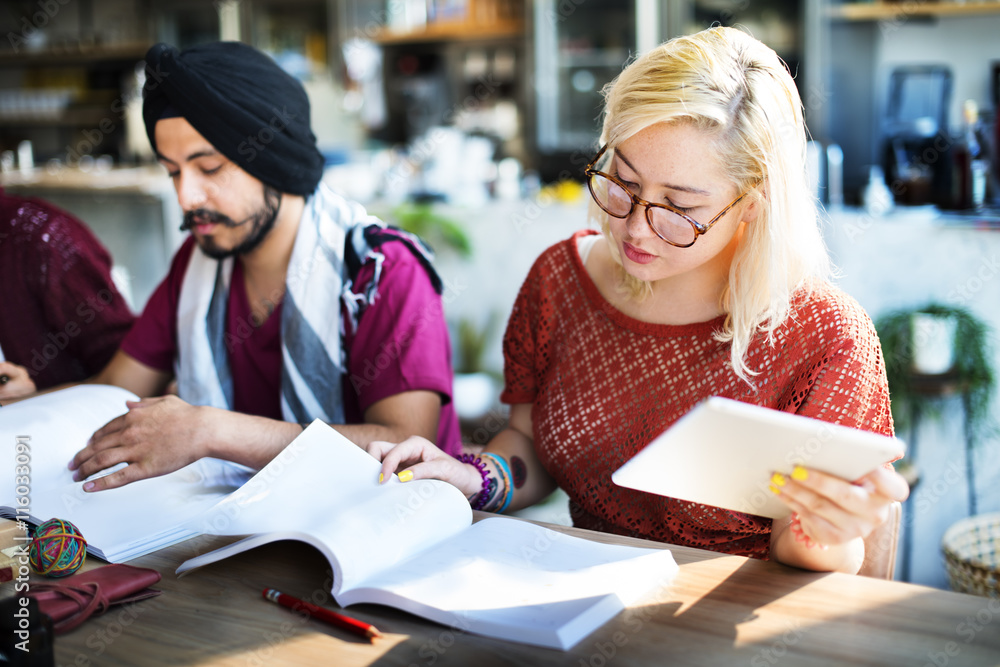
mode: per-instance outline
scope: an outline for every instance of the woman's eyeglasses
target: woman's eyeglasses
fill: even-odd
[[[607,150],[606,144],[585,170],[590,191],[597,204],[608,214],[621,219],[629,217],[636,206],[644,206],[646,220],[650,228],[659,238],[671,245],[683,248],[692,246],[699,236],[705,233],[751,191],[744,192],[706,224],[701,224],[676,208],[669,205],[649,202],[637,197],[616,177],[597,170],[595,166]]]

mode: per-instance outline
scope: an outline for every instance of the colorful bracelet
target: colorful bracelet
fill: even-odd
[[[797,513],[792,513],[789,528],[797,542],[803,543],[806,548],[810,549],[814,547],[818,547],[822,550],[826,550],[828,546],[818,543],[817,541],[805,534],[804,530],[801,525],[801,520]]]
[[[504,500],[496,511],[499,514],[504,512],[510,503],[513,495],[513,490],[512,477],[509,465],[504,457],[490,453],[483,453],[483,455],[491,459],[502,477],[505,488]]]
[[[469,500],[473,510],[481,510],[486,503],[489,484],[489,474],[486,468],[486,464],[482,461],[480,457],[470,454],[463,454],[458,457],[459,462],[471,464],[478,469],[482,479],[482,488],[475,498]]]

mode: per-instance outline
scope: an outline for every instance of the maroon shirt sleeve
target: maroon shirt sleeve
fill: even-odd
[[[424,268],[402,242],[387,242],[380,247],[384,257],[377,298],[363,313],[356,335],[348,328],[345,343],[348,350],[348,377],[345,383],[345,410],[349,422],[360,417],[368,407],[380,400],[406,391],[421,390],[438,392],[442,401],[438,446],[451,454],[460,451],[460,433],[451,400],[453,379],[450,340],[440,295],[436,293]],[[370,262],[361,268],[356,281],[358,292],[371,280],[374,268]]]
[[[551,329],[542,319],[543,313],[551,317],[552,311],[547,302],[543,304],[544,297],[548,292],[545,287],[547,279],[547,269],[555,248],[550,248],[537,258],[520,289],[509,317],[503,339],[504,369],[505,384],[500,396],[501,402],[507,404],[532,404],[539,391],[536,363],[536,349],[546,345]]]
[[[154,369],[165,372],[173,372],[178,349],[177,338],[177,308],[182,282],[194,248],[194,238],[189,237],[174,256],[167,276],[158,286],[150,298],[142,314],[123,341],[121,347],[123,351],[140,362]]]
[[[113,356],[133,321],[133,315],[111,279],[111,257],[90,229],[73,215],[43,200],[8,196],[0,189],[0,274],[6,314],[0,326],[0,343],[8,360],[26,366],[38,388],[43,389],[66,382],[79,381],[99,372]]]
[[[443,403],[450,402],[452,386],[450,341],[443,314],[441,298],[434,290],[425,270],[401,242],[388,242],[380,248],[385,257],[378,289],[378,296],[364,313],[355,336],[348,338],[350,353],[348,368],[358,399],[358,406],[362,412],[379,400],[409,390],[430,390],[441,394]],[[374,268],[369,263],[359,272],[357,284],[364,287],[370,281]]]

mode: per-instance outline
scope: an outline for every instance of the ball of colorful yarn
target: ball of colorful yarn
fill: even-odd
[[[39,574],[51,577],[62,577],[74,574],[82,565],[86,555],[86,542],[78,529],[70,522],[59,519],[52,519],[39,525],[35,530],[29,549],[29,561],[34,570]]]

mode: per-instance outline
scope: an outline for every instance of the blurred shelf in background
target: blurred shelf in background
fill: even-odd
[[[911,17],[932,17],[969,16],[1000,13],[1000,3],[992,2],[848,2],[841,4],[831,5],[828,10],[828,14],[831,18],[855,21],[873,21]]]
[[[521,37],[525,31],[524,13],[525,9],[524,0],[402,0],[384,11],[385,20],[375,28],[373,36],[375,41],[382,44],[394,44],[436,41],[464,41],[484,39],[501,39]]]

